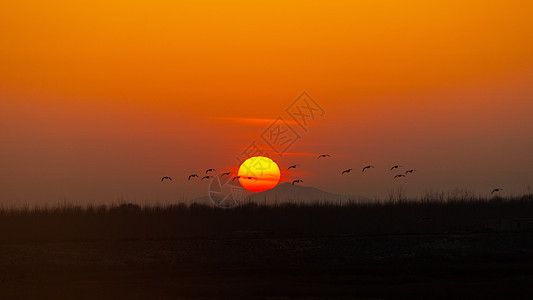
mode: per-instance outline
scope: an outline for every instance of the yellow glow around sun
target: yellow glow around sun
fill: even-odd
[[[253,192],[261,192],[273,188],[279,183],[280,177],[280,170],[277,164],[271,158],[260,156],[256,156],[248,159],[243,162],[238,170],[239,182],[246,190]]]

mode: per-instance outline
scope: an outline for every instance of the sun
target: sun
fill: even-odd
[[[250,158],[249,158],[242,163],[238,171],[239,181],[242,187],[251,192],[261,192],[273,188],[279,183],[280,177],[280,170],[277,164],[270,158],[262,156],[255,156]]]

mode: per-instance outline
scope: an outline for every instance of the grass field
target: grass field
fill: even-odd
[[[92,207],[79,207],[68,205],[51,208],[3,209],[0,213],[0,298],[81,299],[107,298],[120,299],[144,298],[161,299],[171,298],[280,299],[307,298],[313,299],[344,298],[531,298],[533,294],[533,232],[530,221],[533,217],[533,196],[525,196],[511,199],[450,199],[446,201],[400,201],[377,204],[317,205],[284,204],[272,206],[248,204],[228,210],[196,205],[190,206],[140,207],[132,204]]]
[[[133,204],[124,204],[108,206],[88,206],[84,207],[65,204],[57,207],[38,207],[0,210],[0,242],[21,241],[78,241],[117,239],[152,239],[234,237],[253,235],[290,237],[309,236],[421,234],[463,233],[513,231],[522,231],[532,229],[533,223],[533,194],[509,199],[497,198],[491,199],[479,198],[418,201],[394,201],[379,203],[350,203],[341,205],[324,203],[314,204],[292,204],[260,205],[253,203],[248,203],[229,209],[223,209],[210,206],[196,205],[140,206]]]

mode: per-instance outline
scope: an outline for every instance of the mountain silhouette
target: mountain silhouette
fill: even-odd
[[[222,200],[219,198],[215,198],[213,202],[212,198],[209,196],[203,196],[195,198],[194,198],[187,201],[186,203],[189,205],[195,204],[202,205],[210,206],[214,206],[214,201],[216,201],[220,202]]]
[[[250,193],[245,191],[243,197],[239,199],[238,203],[241,204],[251,203],[264,204],[299,203],[307,204],[320,203],[342,204],[352,201],[362,203],[370,202],[372,199],[358,196],[349,196],[327,192],[314,187],[301,185],[292,185],[291,182],[279,183],[275,188],[273,188],[259,193]],[[188,204],[199,204],[211,206],[216,202],[218,203],[222,200],[211,194],[211,198],[208,196],[197,197],[188,201]]]
[[[288,202],[293,203],[326,203],[339,204],[351,201],[364,202],[370,201],[370,199],[357,196],[352,196],[330,193],[311,186],[297,185],[293,185],[289,182],[279,184],[274,188],[259,193],[253,194],[247,197],[246,201],[255,202],[259,204],[263,203],[267,204],[284,203]]]

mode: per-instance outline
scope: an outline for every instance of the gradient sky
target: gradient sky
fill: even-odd
[[[236,157],[278,117],[289,120],[285,110],[304,90],[325,110],[324,116],[315,119],[305,132],[296,124],[288,122],[302,136],[283,157],[272,155],[282,168],[282,182],[300,178],[305,183],[331,192],[384,198],[391,189],[401,186],[409,195],[417,196],[426,191],[450,191],[459,188],[486,195],[495,187],[505,188],[504,195],[525,193],[533,182],[533,1],[367,1],[255,1],[251,2],[171,1],[11,1],[0,5],[0,199],[3,205],[55,203],[59,201],[105,203],[121,200],[144,203],[166,203],[206,195],[206,182],[187,182],[187,175],[210,169],[238,171]],[[388,170],[394,163],[419,170],[412,177],[393,182]],[[377,167],[363,177],[360,170],[367,163]],[[340,178],[339,172],[352,167],[355,173]],[[329,160],[317,160],[315,154],[333,154]],[[295,172],[284,171],[290,164],[302,164]],[[173,176],[174,182],[159,183],[161,176]]]

